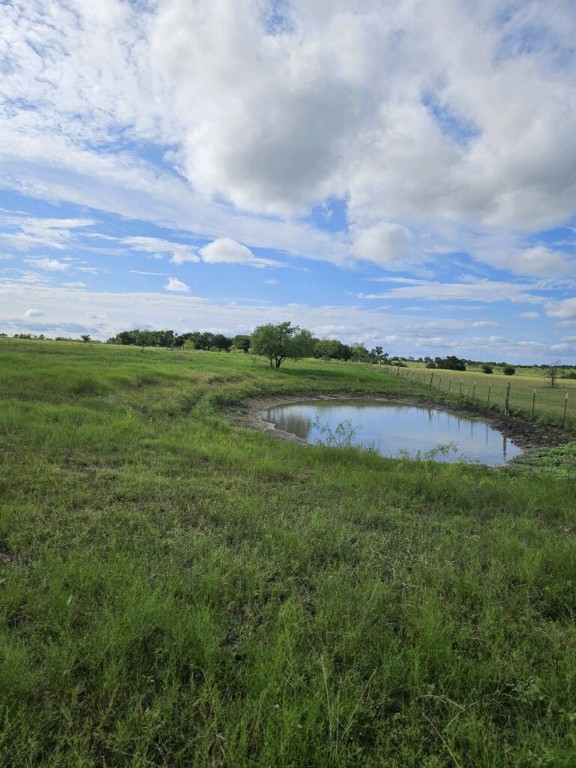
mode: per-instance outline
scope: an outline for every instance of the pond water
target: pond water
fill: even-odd
[[[474,462],[490,466],[501,466],[523,452],[511,440],[485,422],[435,408],[369,401],[313,401],[280,405],[263,411],[262,418],[280,429],[297,436],[309,443],[323,443],[329,445],[349,445],[374,449],[382,456],[393,457],[432,458],[437,461],[451,462],[462,461]]]

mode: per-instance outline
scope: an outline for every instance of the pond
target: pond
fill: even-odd
[[[513,442],[486,422],[435,408],[374,401],[339,401],[300,402],[275,406],[263,412],[262,418],[279,428],[308,442],[339,446],[349,445],[371,449],[386,457],[432,458],[437,461],[451,462],[462,461],[473,462],[491,466],[501,466],[523,452]]]

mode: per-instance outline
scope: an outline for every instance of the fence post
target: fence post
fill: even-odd
[[[533,393],[532,414],[532,419],[534,419],[535,409],[536,391],[534,388]]]
[[[432,383],[434,375],[434,373],[431,373],[430,377],[429,388],[433,387],[432,386]]]
[[[448,393],[450,392],[452,380],[450,378],[448,388]]]
[[[489,406],[490,400],[491,388],[491,384],[489,384],[488,389],[487,403],[487,407]]]
[[[510,387],[510,383],[507,383],[506,387],[506,391],[504,409],[504,415],[508,416],[510,415],[509,408]]]
[[[476,399],[475,398],[475,391],[476,385],[475,381],[473,385],[472,396],[472,400]]]
[[[563,428],[565,428],[566,420],[567,405],[568,399],[568,393],[566,393],[565,398],[564,409],[563,424]]]

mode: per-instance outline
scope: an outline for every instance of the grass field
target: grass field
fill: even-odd
[[[407,368],[387,367],[382,370],[419,384],[438,393],[455,395],[459,398],[475,402],[482,407],[502,411],[505,407],[507,391],[509,387],[508,401],[509,412],[514,415],[520,415],[537,423],[559,425],[572,430],[576,430],[576,379],[556,378],[554,387],[541,369],[519,368],[513,376],[504,375],[500,370],[488,375],[477,369],[469,369],[462,372],[437,369],[431,370],[420,364],[414,364]]]
[[[541,451],[523,467],[491,469],[473,465],[385,459],[367,451],[296,445],[231,424],[222,413],[251,397],[326,392],[432,396],[433,388],[367,365],[306,360],[274,370],[253,356],[0,339],[0,766],[78,768],[96,766],[357,767],[573,767],[576,750],[576,445]],[[545,418],[561,419],[563,403]],[[461,395],[437,391],[443,399]]]

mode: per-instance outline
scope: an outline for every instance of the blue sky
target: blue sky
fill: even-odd
[[[444,356],[522,363],[576,363],[576,9],[572,0],[485,0],[481,3],[434,0],[197,0],[12,0],[0,0],[0,332],[105,339],[131,327],[246,334],[259,324],[289,320],[324,337],[381,346],[390,354]]]

